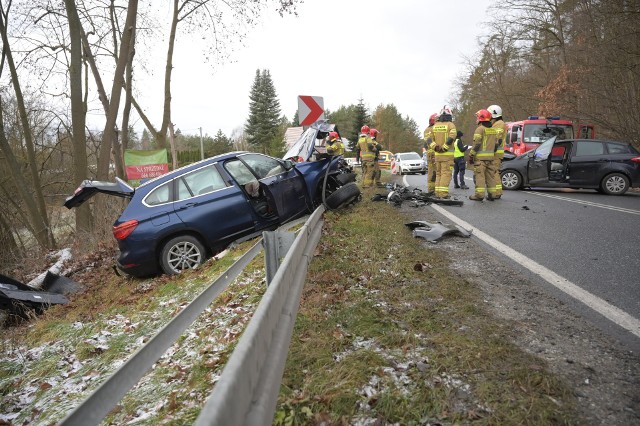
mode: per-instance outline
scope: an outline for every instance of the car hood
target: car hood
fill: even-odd
[[[69,209],[79,206],[98,193],[104,193],[115,196],[126,198],[131,198],[135,191],[129,184],[116,176],[116,182],[109,182],[88,180],[84,180],[76,190],[72,196],[67,197],[63,205]]]
[[[333,124],[329,124],[327,120],[318,120],[309,127],[286,153],[282,158],[285,159],[293,159],[297,161],[309,161],[313,154],[316,142],[318,139],[322,139],[331,131],[337,131],[337,127]]]

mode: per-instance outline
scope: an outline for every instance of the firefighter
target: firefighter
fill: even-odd
[[[436,174],[435,193],[436,198],[446,199],[450,198],[449,193],[449,185],[451,181],[454,156],[454,150],[453,143],[456,137],[457,133],[455,126],[452,121],[453,117],[449,106],[444,106],[440,113],[438,120],[434,125],[432,129],[432,141],[429,146],[435,151]]]
[[[329,155],[336,156],[344,154],[344,145],[339,138],[339,134],[335,131],[329,132],[329,139],[328,143],[326,147],[326,151]]]
[[[482,109],[476,113],[478,127],[475,130],[473,138],[473,147],[470,152],[469,162],[474,165],[475,183],[475,194],[469,197],[469,200],[482,201],[487,191],[487,199],[493,202],[495,191],[495,152],[497,144],[497,130],[491,127],[491,114],[488,110]]]
[[[464,134],[458,130],[457,135],[456,141],[454,143],[454,167],[453,174],[454,188],[469,189],[465,182],[464,178],[466,170],[466,166],[465,153],[468,150],[469,146],[464,144],[461,139]]]
[[[382,146],[378,143],[377,138],[379,131],[376,129],[372,128],[369,133],[371,141],[375,148],[374,167],[374,171],[373,176],[374,184],[379,187],[383,186],[381,182],[381,171],[379,163],[379,154],[381,150]]]
[[[437,120],[438,115],[439,114],[435,113],[430,116],[429,121],[429,126],[425,129],[423,137],[425,141],[423,149],[426,151],[426,157],[425,161],[427,164],[428,175],[427,176],[427,184],[428,194],[431,195],[435,194],[436,172],[435,155],[435,151],[429,147],[433,140],[432,129]]]
[[[365,125],[361,127],[361,132],[356,147],[356,159],[360,161],[362,172],[362,188],[370,188],[373,184],[373,179],[375,155],[376,154],[375,145],[371,142],[369,134],[370,130],[369,126]]]
[[[501,107],[497,105],[490,105],[488,109],[492,117],[491,124],[492,122],[492,128],[496,129],[497,133],[497,145],[495,155],[495,164],[494,166],[496,170],[495,175],[495,179],[496,185],[495,189],[494,199],[499,199],[502,195],[502,187],[500,173],[500,167],[504,157],[504,146],[506,142],[506,124],[503,120]]]

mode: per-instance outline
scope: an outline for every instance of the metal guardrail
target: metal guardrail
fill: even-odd
[[[263,419],[270,414],[265,425],[272,422],[279,385],[283,373],[284,365],[307,268],[321,232],[321,216],[325,209],[321,206],[308,218],[278,270],[239,342],[197,421],[197,424],[250,424],[245,422],[231,423],[226,419],[241,418],[247,407],[253,407],[252,416]],[[134,386],[177,339],[216,298],[246,267],[263,248],[261,239],[232,265],[128,360],[59,424],[63,426],[78,426],[97,425],[125,395]],[[242,383],[242,394],[226,394],[223,398],[216,397],[226,391],[216,391],[220,386],[229,387],[229,383]],[[232,399],[234,403],[217,404],[219,399]],[[258,404],[253,404],[253,392],[259,392]],[[257,368],[249,367],[244,360],[248,360]],[[292,222],[284,226],[292,226],[299,222]]]
[[[310,217],[299,233],[268,288],[250,322],[241,337],[203,409],[195,422],[196,426],[213,425],[268,425],[272,424],[288,349],[304,283],[309,264],[321,235],[322,225],[322,215],[325,209],[322,205]]]

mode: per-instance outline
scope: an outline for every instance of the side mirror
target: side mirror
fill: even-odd
[[[292,169],[295,165],[296,164],[292,161],[290,160],[286,160],[283,162],[283,166],[287,171]]]

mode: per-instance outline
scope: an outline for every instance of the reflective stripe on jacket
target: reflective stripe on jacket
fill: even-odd
[[[493,123],[492,128],[496,129],[497,133],[496,136],[497,140],[497,144],[496,157],[500,159],[504,158],[504,146],[506,142],[506,123],[501,119],[500,119]]]
[[[469,154],[480,160],[493,160],[495,157],[495,152],[497,140],[497,130],[480,125],[476,129],[473,136],[474,144],[473,148]]]
[[[376,154],[375,147],[372,143],[371,139],[365,136],[361,136],[359,139],[357,144],[360,151],[360,158],[365,161],[374,161],[375,156]]]
[[[433,150],[437,146],[441,147],[444,151],[442,152],[435,151],[436,161],[449,161],[453,159],[454,151],[453,142],[450,146],[448,141],[454,141],[457,135],[457,132],[455,126],[452,122],[438,122],[434,124],[432,131],[433,141],[430,146]]]

